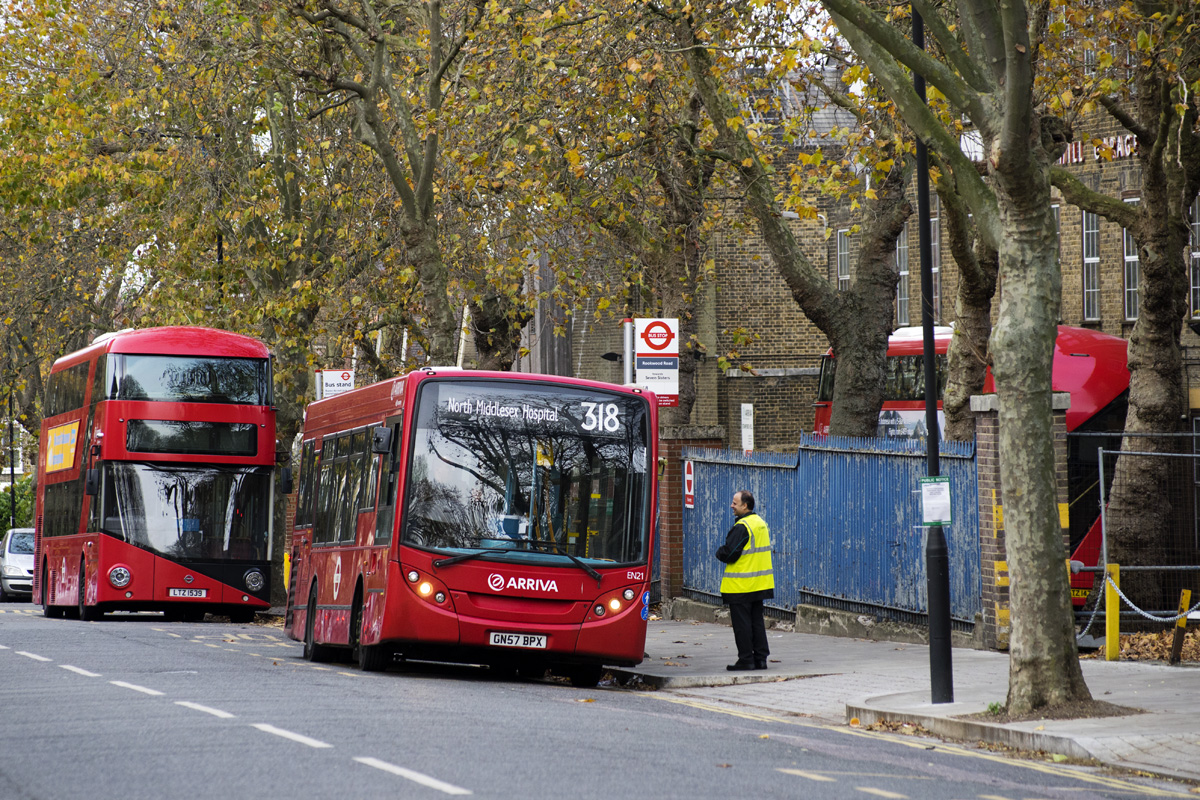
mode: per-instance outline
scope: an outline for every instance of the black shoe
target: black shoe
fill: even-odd
[[[729,671],[747,671],[755,669],[755,664],[739,661],[733,664],[727,665],[726,669]]]
[[[764,670],[768,668],[767,662],[765,660],[761,661],[756,661],[753,669],[760,670]]]

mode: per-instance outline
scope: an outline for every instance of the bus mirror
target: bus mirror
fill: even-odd
[[[292,494],[294,490],[294,486],[293,473],[291,467],[283,467],[281,474],[281,482],[283,494],[288,495]]]
[[[86,471],[85,486],[85,493],[89,496],[95,496],[98,494],[99,482],[99,471],[96,469],[89,469]]]
[[[384,426],[379,426],[374,428],[372,432],[371,451],[374,454],[390,454],[391,448],[392,430],[388,427]]]

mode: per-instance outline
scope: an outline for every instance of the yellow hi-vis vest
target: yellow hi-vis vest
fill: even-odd
[[[735,594],[755,592],[774,588],[770,541],[768,526],[762,518],[752,512],[738,520],[749,531],[750,537],[741,555],[735,562],[726,564],[720,588],[721,594]]]

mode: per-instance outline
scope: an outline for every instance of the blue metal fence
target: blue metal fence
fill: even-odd
[[[683,510],[683,587],[688,594],[717,599],[723,566],[713,555],[734,521],[729,505],[735,490],[748,489],[756,495],[756,509],[770,525],[776,583],[774,607],[790,610],[803,602],[875,613],[900,619],[927,613],[924,543],[918,479],[926,474],[924,446],[905,440],[805,437],[796,455],[735,453],[687,448],[682,456],[695,462],[695,508]],[[941,473],[950,478],[953,524],[945,527],[951,566],[951,617],[970,624],[981,609],[977,481],[973,443],[944,442],[941,453]]]

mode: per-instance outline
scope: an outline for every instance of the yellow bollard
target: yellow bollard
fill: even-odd
[[[1120,599],[1114,587],[1119,587],[1119,564],[1106,564],[1106,574],[1113,582],[1105,581],[1105,602],[1106,624],[1105,656],[1107,661],[1115,661],[1119,659],[1119,627]]]
[[[291,566],[290,561],[290,553],[285,552],[283,562],[283,578],[285,587],[290,587],[290,570]]]
[[[1181,593],[1178,614],[1182,616],[1176,621],[1171,652],[1168,664],[1175,665],[1180,663],[1188,618],[1184,615],[1188,610],[1190,606],[1191,593],[1190,589],[1183,589]]]

